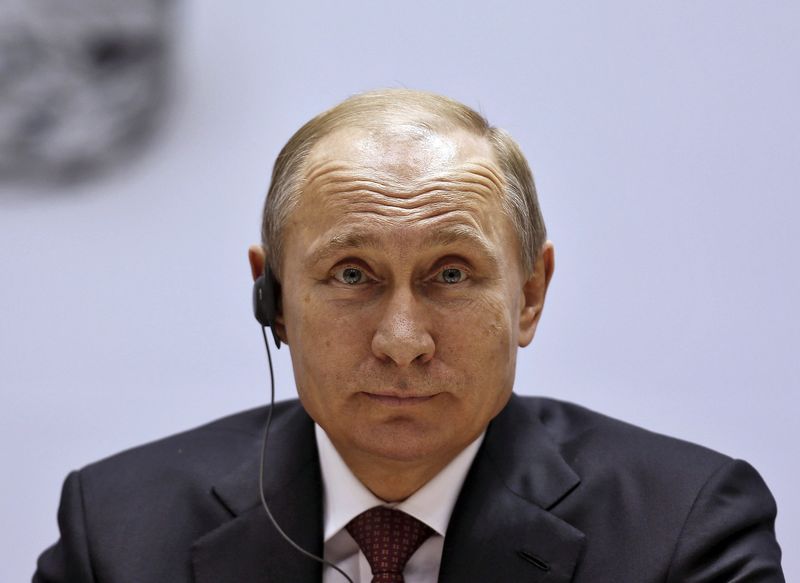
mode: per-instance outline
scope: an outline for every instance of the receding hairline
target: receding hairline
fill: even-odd
[[[327,145],[338,135],[349,133],[362,133],[375,137],[399,134],[413,139],[415,132],[421,138],[435,135],[446,137],[469,136],[484,143],[490,156],[496,163],[496,153],[490,138],[491,127],[483,116],[461,103],[447,97],[428,92],[405,89],[386,89],[354,95],[316,116],[304,125],[287,144],[288,147],[298,135],[316,124],[320,126],[306,138],[306,147],[302,153],[301,167],[304,172],[308,169],[308,161],[323,147]]]
[[[429,92],[406,89],[384,89],[354,95],[311,119],[294,134],[281,151],[276,161],[264,211],[262,226],[262,243],[267,250],[270,262],[277,273],[282,269],[283,229],[300,196],[311,153],[329,136],[341,130],[360,128],[369,131],[397,131],[397,127],[403,125],[418,131],[446,135],[461,131],[485,141],[507,184],[504,194],[504,207],[512,220],[519,239],[523,269],[529,273],[547,237],[529,167],[519,147],[507,132],[492,126],[482,114],[458,101]]]

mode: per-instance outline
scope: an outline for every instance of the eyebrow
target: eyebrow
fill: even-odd
[[[308,261],[308,265],[314,265],[333,255],[342,250],[349,249],[377,248],[380,246],[377,238],[373,234],[354,232],[344,232],[335,235],[313,252]]]
[[[499,265],[500,259],[483,236],[474,229],[463,225],[455,225],[435,230],[425,236],[423,243],[428,246],[438,246],[445,247],[459,243],[466,243],[478,249],[495,266]],[[312,253],[308,261],[308,265],[314,265],[341,251],[351,249],[376,249],[381,247],[380,241],[376,234],[350,231],[336,234]]]

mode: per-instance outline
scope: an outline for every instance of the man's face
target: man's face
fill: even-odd
[[[426,134],[400,129],[389,134],[352,130],[340,130],[319,142],[308,159],[304,191],[286,226],[282,275],[282,331],[289,343],[299,398],[312,418],[323,427],[342,455],[410,462],[451,457],[476,438],[507,402],[513,386],[517,347],[531,342],[549,274],[527,278],[520,266],[518,239],[501,205],[502,177],[488,142],[464,133],[449,135]]]

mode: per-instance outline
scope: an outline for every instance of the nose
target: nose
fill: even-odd
[[[410,290],[397,291],[388,299],[388,303],[372,339],[372,350],[374,355],[382,361],[392,360],[398,367],[406,367],[415,362],[424,363],[430,361],[433,356],[435,348],[435,341],[429,332],[423,308]]]

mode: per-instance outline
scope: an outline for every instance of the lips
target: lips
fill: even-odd
[[[412,406],[422,404],[432,399],[437,395],[424,395],[420,396],[392,393],[371,393],[365,392],[364,395],[372,401],[389,406]]]

